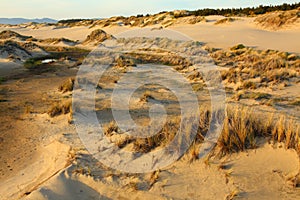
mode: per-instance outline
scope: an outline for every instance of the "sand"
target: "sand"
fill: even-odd
[[[45,113],[54,100],[66,98],[68,94],[62,94],[57,91],[58,86],[66,79],[75,75],[76,70],[65,68],[60,72],[33,75],[24,73],[23,65],[4,59],[0,59],[0,77],[4,77],[18,74],[19,78],[10,80],[0,85],[1,97],[8,101],[1,102],[0,121],[0,148],[1,154],[0,175],[0,199],[30,199],[34,200],[59,199],[172,199],[230,199],[234,197],[238,199],[300,199],[300,189],[292,187],[292,181],[299,172],[299,158],[295,150],[286,150],[283,144],[272,145],[260,138],[258,148],[226,156],[221,159],[213,159],[208,162],[204,159],[197,160],[191,163],[186,156],[160,171],[157,178],[150,188],[142,185],[147,183],[149,174],[143,175],[124,174],[99,166],[91,161],[93,170],[102,175],[97,178],[89,176],[85,173],[76,173],[80,163],[70,164],[75,151],[82,156],[81,159],[88,163],[92,160],[88,155],[77,136],[74,125],[68,124],[69,115],[62,115],[58,117],[51,118]],[[300,27],[274,31],[265,30],[255,24],[253,18],[241,18],[231,23],[215,25],[216,20],[224,18],[219,16],[209,16],[206,21],[193,25],[177,24],[166,29],[180,32],[211,47],[220,48],[227,48],[240,43],[261,49],[272,49],[300,53]],[[68,28],[43,27],[38,29],[22,28],[13,28],[9,29],[24,35],[32,36],[40,39],[64,37],[73,40],[84,41],[88,34],[99,27],[82,27]],[[102,28],[108,33],[114,35],[129,30],[137,30],[141,28],[130,28],[119,26]],[[293,95],[297,94],[297,88],[292,88]],[[0,27],[0,31],[8,28]],[[143,188],[137,190],[136,186]],[[284,95],[289,95],[288,90]]]

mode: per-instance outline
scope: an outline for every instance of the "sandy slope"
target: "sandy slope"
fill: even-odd
[[[24,69],[22,65],[23,64],[19,64],[9,61],[11,60],[5,59],[0,59],[0,75],[1,77],[5,77],[13,74],[22,72]]]
[[[81,199],[175,199],[225,199],[231,195],[237,193],[236,199],[297,199],[300,194],[300,189],[293,189],[290,185],[289,178],[298,173],[299,167],[298,156],[293,150],[287,151],[281,148],[275,148],[267,144],[256,150],[251,150],[245,153],[236,154],[223,158],[223,162],[216,161],[206,165],[203,160],[196,161],[190,164],[184,159],[175,163],[171,166],[159,173],[158,180],[149,191],[146,191],[127,188],[121,189],[113,180],[110,183],[104,180],[95,180],[90,177],[72,174],[72,168],[67,168],[44,183],[35,191],[34,191],[24,199],[36,200],[55,199],[59,200],[68,199],[80,200]]]
[[[299,39],[300,32],[300,28],[296,26],[292,29],[288,30],[272,31],[264,30],[253,23],[254,18],[241,18],[239,20],[229,23],[217,25],[214,25],[216,18],[214,17],[209,17],[210,22],[206,23],[202,23],[190,26],[188,25],[181,25],[173,27],[170,27],[170,29],[178,31],[187,35],[196,40],[207,43],[214,47],[219,47],[224,48],[232,46],[238,43],[241,43],[250,46],[257,47],[261,49],[272,49],[290,52],[295,52],[300,53],[300,43]]]
[[[272,49],[284,51],[300,53],[300,43],[299,39],[300,31],[300,26],[294,25],[287,29],[283,29],[275,31],[266,30],[255,24],[254,19],[256,18],[238,18],[239,20],[223,24],[215,25],[215,22],[220,19],[225,18],[220,16],[206,16],[207,22],[203,22],[193,25],[178,24],[168,27],[168,29],[180,32],[180,33],[185,34],[195,40],[206,43],[214,47],[219,47],[223,48],[230,47],[238,43],[242,43],[248,46],[257,47],[263,49]],[[130,28],[121,26],[103,27],[95,27],[91,28],[82,26],[80,27],[65,28],[43,27],[38,29],[22,28],[13,28],[9,29],[24,35],[32,36],[40,39],[51,38],[59,38],[64,37],[69,39],[83,41],[89,33],[98,28],[100,28],[113,35],[131,29],[141,29],[139,28]],[[0,31],[7,29],[0,26]]]

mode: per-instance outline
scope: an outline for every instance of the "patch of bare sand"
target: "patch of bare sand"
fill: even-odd
[[[95,181],[93,178],[80,175],[72,175],[67,171],[61,173],[46,183],[38,190],[29,195],[26,199],[79,199],[138,199],[180,199],[184,198],[193,199],[223,199],[229,194],[234,186],[231,184],[227,184],[224,175],[216,166],[210,167],[206,166],[203,162],[196,162],[190,165],[184,161],[179,161],[174,164],[168,169],[159,173],[159,177],[157,181],[149,191],[145,190],[139,190],[117,187],[115,183],[108,184],[100,180]]]
[[[261,49],[272,49],[290,52],[295,52],[300,53],[300,44],[298,39],[300,32],[299,26],[294,25],[288,30],[270,31],[264,30],[256,25],[254,22],[254,18],[237,18],[241,20],[234,21],[230,23],[218,25],[213,24],[221,18],[219,17],[210,16],[207,23],[201,23],[193,25],[180,24],[175,26],[169,27],[169,29],[177,31],[187,35],[196,40],[206,43],[211,46],[222,48],[227,48],[240,43],[250,46],[257,47]]]
[[[275,146],[266,143],[257,149],[239,153],[232,156],[226,166],[226,170],[230,175],[230,179],[238,189],[240,199],[299,199],[300,195],[300,188],[293,188],[292,183],[294,179],[299,172],[299,158],[295,150],[286,150],[283,144],[279,144]]]
[[[14,174],[14,176],[6,181],[2,181],[0,185],[0,195],[1,199],[16,199],[21,197],[29,193],[37,188],[41,184],[56,174],[61,170],[65,168],[68,163],[67,160],[70,147],[61,143],[55,141],[44,147],[37,149],[34,161],[24,169]]]
[[[183,159],[160,171],[155,182],[149,190],[138,190],[127,187],[123,188],[119,186],[114,178],[110,179],[96,180],[91,177],[72,173],[72,167],[62,171],[41,185],[40,188],[28,195],[25,199],[36,199],[40,200],[51,199],[129,199],[223,199],[231,199],[231,197],[237,199],[298,199],[300,193],[299,189],[291,187],[290,182],[290,177],[294,177],[299,172],[299,162],[298,157],[295,151],[277,147],[275,148],[268,144],[264,144],[263,146],[255,150],[231,155],[219,160],[207,162],[200,160],[190,163],[187,160]],[[134,181],[132,177],[129,176],[130,181]]]

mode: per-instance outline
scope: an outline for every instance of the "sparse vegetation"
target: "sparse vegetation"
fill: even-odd
[[[271,114],[261,115],[256,113],[251,108],[235,106],[234,107],[230,106],[227,110],[223,129],[216,146],[212,154],[214,155],[223,156],[227,154],[257,147],[257,140],[261,137],[272,138],[272,142],[285,142],[286,148],[293,148],[300,154],[300,125],[292,119],[285,118],[284,115],[275,115]],[[168,144],[172,141],[178,130],[180,122],[179,117],[166,123],[160,132],[153,136],[146,138],[140,138],[126,137],[118,146],[122,148],[129,144],[133,144],[133,148],[132,151],[146,153],[155,149],[160,148]],[[198,152],[208,130],[212,113],[207,108],[202,108],[201,111],[199,128],[195,139],[188,152],[191,161],[198,159],[199,152]],[[120,134],[118,128],[115,123],[111,123],[105,130],[105,134],[107,137],[111,137],[115,134]],[[218,118],[218,113],[214,113],[214,117]]]
[[[224,24],[224,23],[233,22],[237,20],[236,18],[229,17],[227,18],[221,19],[215,22],[215,25]]]
[[[59,102],[54,103],[48,111],[49,112],[47,112],[50,117],[54,117],[62,114],[66,114],[71,113],[72,115],[72,101],[70,100],[65,100],[67,101],[63,101],[58,103]]]
[[[2,77],[0,77],[0,84],[1,84],[6,81],[6,78]]]
[[[41,65],[42,65],[42,63],[40,59],[32,58],[27,59],[24,63],[24,67],[28,69],[33,69]]]
[[[290,81],[294,78],[299,77],[300,71],[300,60],[298,56],[294,55],[292,60],[287,58],[292,54],[286,52],[282,52],[271,50],[262,51],[253,49],[245,46],[240,43],[229,50],[211,50],[211,55],[217,65],[224,67],[229,67],[229,70],[222,70],[222,79],[228,83],[232,83],[236,84],[241,83],[241,87],[236,89],[255,89],[261,87],[267,87],[280,84],[286,81]],[[292,80],[296,82],[298,80]]]
[[[69,92],[73,90],[73,88],[75,80],[74,78],[69,78],[69,79],[65,81],[62,85],[59,86],[58,90],[61,92],[66,93],[64,92]]]
[[[285,3],[281,5],[275,5],[265,6],[261,5],[257,7],[238,8],[214,9],[207,8],[191,11],[173,11],[169,12],[165,11],[152,15],[141,15],[126,17],[121,16],[113,17],[106,19],[95,20],[89,19],[73,19],[61,20],[57,23],[61,26],[66,26],[70,27],[77,26],[88,26],[92,27],[99,26],[105,27],[115,25],[134,26],[138,26],[142,27],[149,26],[157,24],[161,24],[166,27],[171,25],[176,24],[176,21],[183,21],[187,24],[194,24],[205,20],[204,16],[215,15],[220,15],[228,17],[233,16],[254,16],[276,11],[287,11],[297,9],[300,5],[300,3],[288,4]],[[229,22],[230,21],[235,18],[228,18]],[[222,23],[228,20],[224,20],[218,23]]]
[[[279,11],[265,14],[257,17],[255,20],[258,24],[265,28],[273,30],[277,30],[283,27],[287,27],[288,25],[296,23],[297,21],[300,22],[300,8],[297,9],[289,11]]]

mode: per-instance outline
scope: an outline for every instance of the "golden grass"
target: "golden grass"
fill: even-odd
[[[64,93],[67,92],[72,91],[74,86],[75,79],[73,78],[69,78],[69,79],[65,81],[62,85],[60,85],[58,89],[59,91]]]
[[[256,113],[255,110],[246,107],[232,106],[228,106],[223,129],[217,142],[216,146],[212,152],[212,155],[223,156],[232,153],[249,149],[256,148],[259,138],[267,138],[275,143],[276,142],[284,142],[286,148],[293,148],[300,154],[300,127],[299,123],[282,115],[277,115],[269,113]],[[178,118],[168,121],[164,126],[160,132],[153,136],[146,138],[135,138],[128,136],[116,145],[122,148],[129,144],[133,146],[132,151],[137,152],[146,153],[158,148],[162,148],[172,141],[178,130],[180,122],[179,116]],[[200,119],[198,131],[195,139],[187,153],[190,161],[198,159],[199,151],[201,145],[210,126],[210,119],[212,114],[210,110],[203,107],[200,111]],[[116,133],[119,134],[119,130],[115,123],[111,123],[105,130],[105,134],[109,137]],[[214,117],[218,118],[220,113],[214,113]]]
[[[247,47],[241,44],[240,44],[233,47],[228,50],[222,50],[208,49],[210,53],[216,64],[222,67],[228,67],[228,70],[222,70],[222,79],[225,80],[225,83],[235,83],[233,84],[241,83],[242,85],[239,89],[253,89],[261,87],[267,87],[284,83],[288,81],[292,81],[296,82],[299,81],[300,73],[300,60],[298,55],[292,54],[285,52],[281,52],[272,50],[268,50],[262,51]],[[250,79],[256,79],[256,82],[251,81]]]
[[[225,120],[223,131],[219,139],[217,147],[218,147],[218,152],[220,156],[230,153],[244,150],[250,148],[255,148],[257,144],[256,143],[257,138],[262,137],[271,137],[274,142],[285,142],[286,148],[294,148],[300,154],[300,126],[297,122],[292,119],[288,119],[283,115],[279,116],[275,116],[272,114],[259,114],[255,113],[255,111],[248,108],[240,107],[234,107],[227,110],[227,116]]]
[[[62,114],[66,114],[71,113],[72,115],[72,101],[70,100],[65,100],[67,101],[59,102],[60,103],[56,102],[55,102],[48,111],[49,112],[47,112],[50,117],[54,117]]]
[[[227,18],[221,19],[219,20],[214,23],[216,25],[227,23],[233,22],[239,19],[236,18],[228,17],[229,18],[225,17]]]
[[[263,14],[265,15],[258,16],[255,20],[256,23],[263,27],[267,29],[276,30],[286,27],[289,25],[295,24],[300,21],[300,16],[299,14],[300,8],[297,9],[288,11],[279,11]]]

